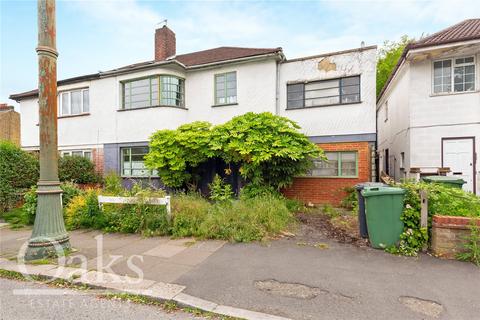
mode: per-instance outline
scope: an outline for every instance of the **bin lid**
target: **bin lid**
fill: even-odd
[[[364,188],[371,187],[385,187],[389,186],[385,184],[380,182],[364,182],[362,183],[356,184],[355,187],[356,190],[363,190]]]
[[[368,197],[382,195],[401,195],[405,194],[406,191],[404,189],[395,187],[367,187],[361,192],[364,197]]]
[[[454,184],[458,184],[462,185],[466,183],[466,181],[461,178],[453,176],[426,176],[421,179],[428,182],[446,182]]]

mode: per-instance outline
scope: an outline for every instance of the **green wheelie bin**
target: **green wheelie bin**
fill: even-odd
[[[462,189],[464,183],[465,185],[466,181],[461,178],[460,178],[453,176],[426,176],[422,178],[422,180],[428,183],[435,183],[442,184],[449,187]]]
[[[402,220],[400,219],[404,206],[404,202],[405,190],[393,187],[367,187],[361,192],[365,200],[366,216],[369,239],[372,247],[382,249],[389,247],[398,243],[404,227]]]

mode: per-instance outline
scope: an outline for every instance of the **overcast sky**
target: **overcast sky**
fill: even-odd
[[[282,47],[288,59],[297,57],[359,47],[362,41],[367,45],[380,45],[386,40],[396,40],[405,34],[417,38],[424,34],[432,33],[456,23],[466,18],[480,18],[480,7],[478,0],[396,1],[223,1],[150,1],[119,0],[115,1],[57,1],[57,48],[59,52],[58,67],[58,79],[63,79],[153,59],[153,37],[156,24],[164,19],[168,19],[168,25],[176,34],[178,54],[222,46],[269,47]],[[0,102],[15,103],[7,98],[10,94],[30,90],[37,87],[37,61],[35,49],[37,42],[37,1],[10,1],[0,0]]]

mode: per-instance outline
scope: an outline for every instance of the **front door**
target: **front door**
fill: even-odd
[[[474,137],[468,137],[466,138],[442,138],[443,155],[442,166],[450,168],[453,175],[463,178],[467,183],[462,188],[467,191],[475,192],[474,149]]]

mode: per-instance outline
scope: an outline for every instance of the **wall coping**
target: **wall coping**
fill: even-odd
[[[475,218],[455,216],[435,215],[434,215],[432,219],[432,223],[433,227],[442,228],[466,229],[469,229],[470,225],[474,219],[475,221],[476,219],[476,223],[480,228],[480,218]]]

